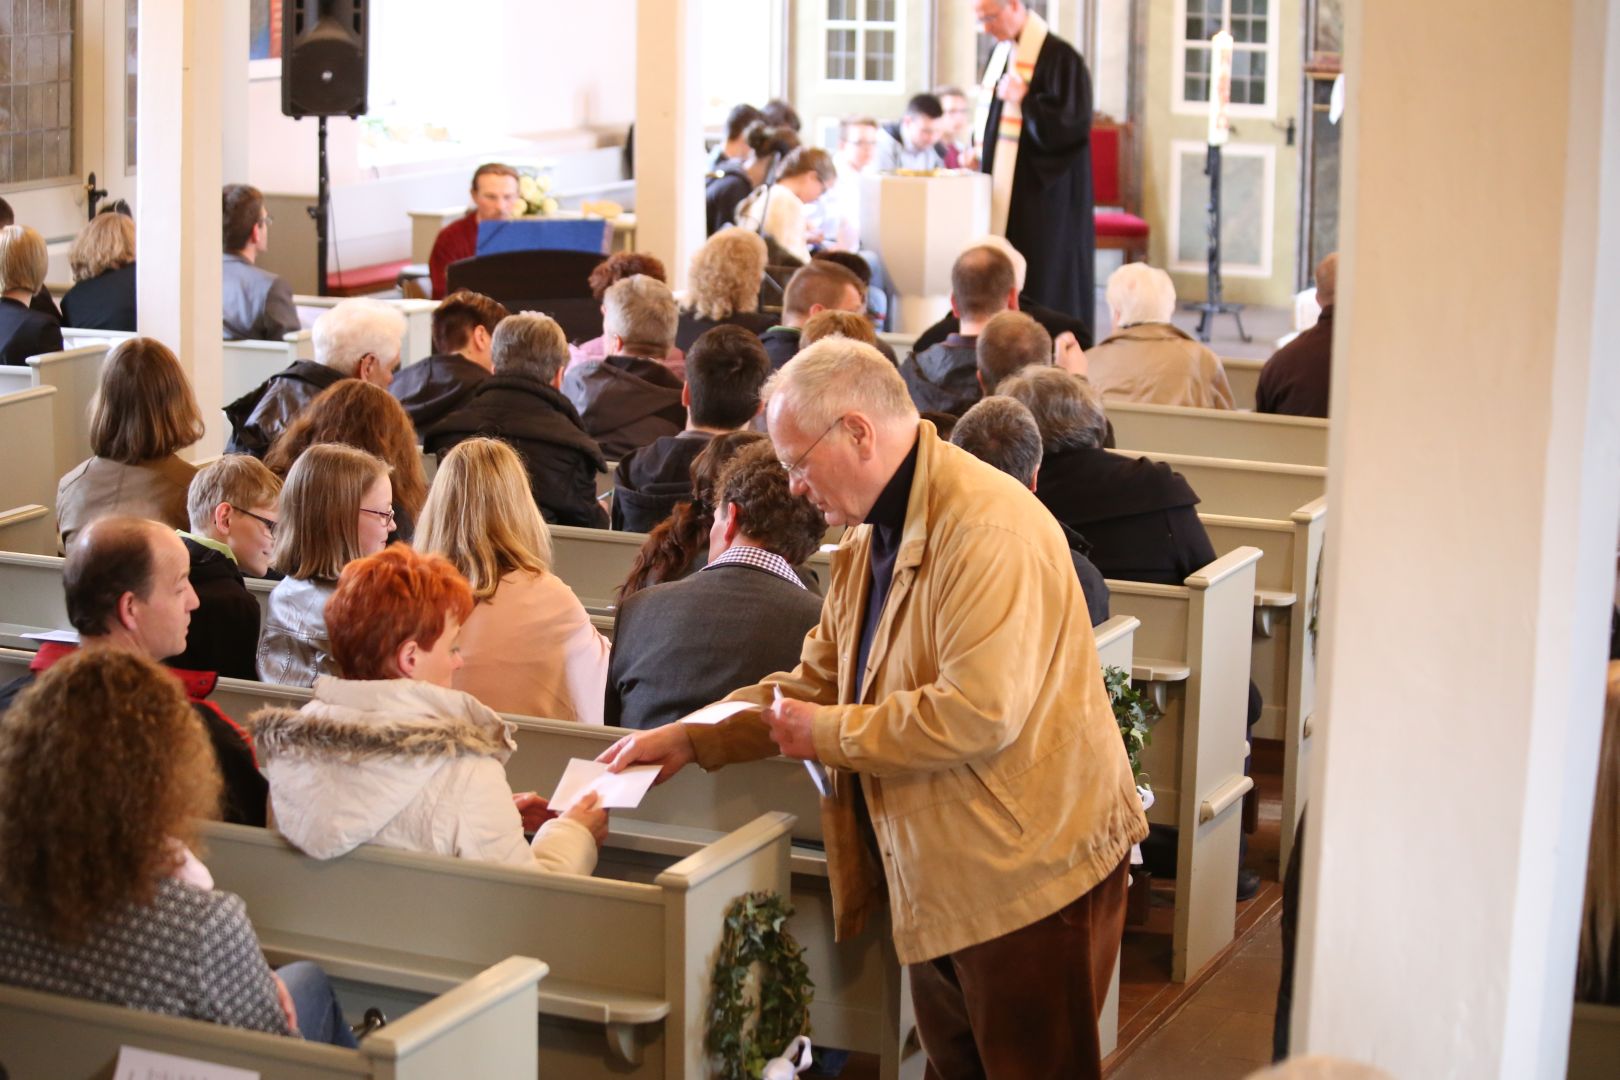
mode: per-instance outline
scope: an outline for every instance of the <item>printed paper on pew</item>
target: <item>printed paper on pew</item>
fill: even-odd
[[[548,801],[548,809],[559,814],[564,813],[589,792],[597,792],[602,808],[633,808],[639,805],[650,788],[660,769],[658,765],[631,766],[618,773],[608,773],[606,763],[577,758],[570,760],[555,792]]]
[[[260,1080],[261,1076],[259,1072],[126,1046],[121,1047],[115,1066],[114,1080]]]
[[[736,714],[760,707],[752,703],[745,702],[720,702],[705,706],[681,718],[679,722],[691,724],[711,725],[716,724]]]

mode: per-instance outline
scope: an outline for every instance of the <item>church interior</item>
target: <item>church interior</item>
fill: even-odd
[[[0,803],[0,1077],[653,1077],[1587,1078],[1620,1076],[1620,1],[1171,0],[0,0],[0,684]],[[1031,793],[1049,763],[1004,764],[1038,725],[1111,724],[1118,723],[1131,827],[1115,915],[1093,915],[1085,949],[1029,962],[1085,984],[1076,1035],[1062,994],[974,989],[968,953],[1005,939],[935,930],[921,912],[1010,889],[1038,835],[1076,827],[1092,792]],[[114,934],[91,866],[50,868],[50,848],[110,853],[178,801],[182,748],[127,750],[130,785],[167,775],[168,800],[119,796],[66,832],[38,796],[118,771],[73,773],[70,727],[120,761],[85,679],[110,679],[108,714],[175,699],[212,725],[211,814],[176,810],[156,856],[117,855],[108,872],[144,876]],[[936,656],[981,631],[918,609],[966,592],[996,619],[997,663],[1045,689],[1080,656],[1086,692],[977,701],[999,739],[948,761],[954,702],[988,686]],[[1006,546],[968,572],[947,544],[982,505],[920,524],[918,483],[947,484],[946,453],[1013,476]],[[467,799],[476,760],[516,855],[483,855],[389,785],[440,768],[431,799]],[[422,765],[423,706],[339,703],[349,686],[401,688],[481,729]],[[299,746],[296,723],[390,709],[372,744]],[[898,368],[913,449],[883,474],[883,417]],[[1054,544],[1063,588],[1008,580],[1031,535]],[[220,603],[198,575],[210,558],[251,627],[236,662]],[[780,592],[679,602],[742,563]],[[1006,881],[918,886],[927,865],[1006,866]],[[1001,821],[932,850],[959,798]],[[191,559],[168,604],[148,596],[180,536]],[[1080,1044],[1085,1066],[1034,1063],[1052,1029]],[[233,1020],[246,980],[271,989],[264,1023]],[[825,697],[784,703],[818,656],[832,672]],[[871,921],[852,917],[852,864],[875,876]],[[1080,618],[1048,656],[1042,624],[1077,599]],[[248,921],[245,959],[221,946],[213,919]],[[129,984],[95,973],[100,948],[146,974]],[[182,922],[143,955],[141,911]],[[941,1036],[940,970],[967,1049]],[[817,362],[838,355],[879,365],[827,381]],[[927,688],[873,689],[940,660]],[[996,934],[1070,918],[1051,904]],[[377,831],[313,847],[370,812]],[[320,1046],[312,1000],[332,1013],[332,1047]],[[895,718],[885,735],[854,734],[866,714]]]

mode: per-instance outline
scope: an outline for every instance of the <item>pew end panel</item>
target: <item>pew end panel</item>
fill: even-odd
[[[1288,697],[1280,851],[1281,867],[1285,873],[1297,839],[1299,820],[1307,801],[1315,713],[1318,588],[1326,525],[1326,501],[1324,496],[1298,508],[1291,517],[1296,532],[1293,550],[1295,576],[1299,584],[1301,601],[1289,628],[1287,691]]]
[[[49,556],[53,556],[58,548],[59,537],[53,512],[49,507],[37,504],[14,507],[0,512],[0,551]]]
[[[513,956],[477,974],[363,1040],[358,1051],[313,1044],[295,1038],[223,1027],[209,1022],[153,1014],[119,1006],[0,986],[0,1063],[14,1080],[96,1080],[109,1075],[122,1045],[250,1070],[278,1080],[328,1080],[345,1076],[381,1080],[427,1080],[457,1074],[496,1077],[534,1077],[537,1059],[532,1002],[535,987],[547,972],[544,963]]]
[[[109,349],[108,342],[97,342],[28,358],[27,363],[34,385],[57,387],[58,393],[53,404],[52,468],[58,478],[92,455],[90,427],[91,405],[99,389],[102,368]],[[31,459],[21,459],[19,465]]]
[[[1118,667],[1129,673],[1131,672],[1134,652],[1135,635],[1141,624],[1139,619],[1128,615],[1114,615],[1109,619],[1094,628],[1094,636],[1100,663],[1103,668]]]
[[[0,459],[8,464],[0,480],[0,507],[10,508],[35,505],[53,508],[53,519],[59,473],[54,472],[56,411],[61,393],[53,386],[37,386],[0,396]],[[56,592],[61,592],[59,574]]]

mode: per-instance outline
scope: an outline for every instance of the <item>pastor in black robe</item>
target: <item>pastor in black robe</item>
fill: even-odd
[[[1094,204],[1089,141],[1092,110],[1091,78],[1082,57],[1066,42],[1050,32],[1040,50],[1021,108],[1023,121],[1006,225],[1005,236],[1028,261],[1025,293],[1038,303],[1091,324],[1094,318]],[[990,103],[982,163],[983,172],[992,174],[1003,102],[995,97]]]

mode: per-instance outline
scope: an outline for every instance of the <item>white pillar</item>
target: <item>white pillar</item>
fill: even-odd
[[[248,3],[222,3],[222,39],[220,47],[221,95],[222,178],[224,183],[249,183],[249,147],[253,133],[249,121],[249,83],[250,15]]]
[[[689,258],[705,238],[704,165],[699,63],[701,55],[700,0],[641,0],[636,9],[637,34],[633,68],[636,81],[635,146],[637,249],[657,255],[664,263],[674,289],[684,286]]]
[[[1531,9],[1508,0],[1428,0],[1421,4],[1354,3],[1346,11],[1349,80],[1323,615],[1320,767],[1309,812],[1293,1049],[1370,1061],[1401,1077],[1563,1077],[1602,697],[1620,474],[1620,154],[1620,5],[1607,0],[1550,0]]]
[[[140,333],[162,340],[174,350],[187,373],[208,426],[208,436],[193,450],[198,457],[219,453],[225,443],[222,404],[221,255],[222,75],[223,5],[216,0],[142,0],[139,18],[137,228],[139,250],[138,305]]]

